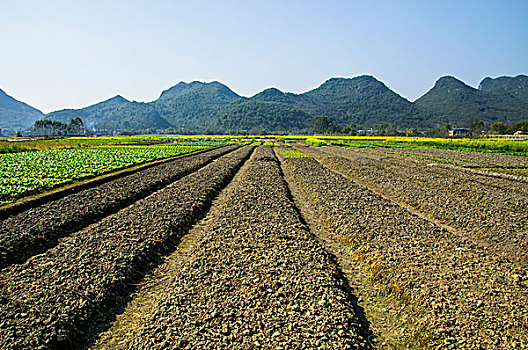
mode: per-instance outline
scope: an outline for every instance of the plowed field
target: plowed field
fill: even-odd
[[[283,148],[266,146],[228,146],[175,159],[60,196],[3,213],[0,223],[0,349],[378,349],[528,349],[528,178],[493,173],[480,168],[524,166],[527,162],[514,156],[488,155],[480,157],[457,151],[404,151],[303,146]]]

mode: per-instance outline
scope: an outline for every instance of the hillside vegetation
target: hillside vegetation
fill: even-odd
[[[371,76],[366,75],[353,78],[331,78],[316,88],[301,94],[286,93],[274,88],[269,88],[249,98],[241,97],[226,86],[218,82],[205,83],[201,82],[180,83],[162,92],[158,99],[149,103],[132,102],[118,95],[110,99],[82,109],[67,109],[47,114],[44,118],[64,122],[80,117],[87,128],[105,133],[112,132],[130,133],[163,131],[170,133],[192,134],[201,133],[312,133],[341,133],[354,134],[361,129],[382,130],[384,134],[391,134],[398,130],[421,130],[445,128],[447,124],[457,127],[488,128],[494,123],[499,122],[510,124],[528,120],[528,76],[484,78],[478,88],[474,88],[451,76],[441,77],[429,91],[413,103],[394,92],[382,82]],[[29,127],[41,114],[35,110],[31,114],[26,110],[24,118],[6,117],[0,114],[0,127]],[[5,108],[0,103],[0,113]]]
[[[24,103],[17,100],[10,96],[1,89],[0,90],[0,128],[4,130],[18,130],[30,127],[34,122],[43,116],[42,112]]]

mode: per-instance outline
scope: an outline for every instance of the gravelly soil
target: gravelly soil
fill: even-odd
[[[336,237],[349,249],[349,259],[358,265],[358,276],[364,273],[358,292],[365,301],[364,306],[372,328],[381,333],[381,338],[387,340],[386,346],[400,347],[491,349],[528,348],[528,277],[526,270],[468,237],[458,236],[410,213],[398,205],[326,168],[309,158],[297,158],[283,161],[286,176],[311,208],[311,213]],[[383,319],[396,319],[402,328],[399,338],[385,339],[383,332],[392,327],[383,324]],[[394,305],[402,305],[395,310]]]
[[[449,168],[430,167],[413,162],[387,157],[372,159],[356,153],[353,149],[346,149],[331,147],[314,148],[310,147],[302,150],[313,155],[327,166],[369,186],[384,194],[421,212],[476,238],[489,245],[490,249],[506,255],[511,259],[525,263],[528,258],[528,229],[526,225],[528,221],[528,184],[512,180],[486,176]]]
[[[7,265],[18,259],[30,259],[19,264],[11,264],[0,271],[0,349],[65,349],[89,347],[102,331],[107,330],[95,345],[99,349],[253,349],[368,349],[373,330],[381,348],[528,349],[528,240],[528,184],[511,178],[492,177],[454,167],[429,166],[427,161],[369,150],[294,146],[314,158],[277,159],[271,147],[229,147],[161,165],[48,203],[0,222],[0,257]],[[126,326],[107,328],[122,310]],[[469,162],[480,162],[485,158],[460,156]],[[495,164],[508,164],[510,158],[498,157]],[[26,257],[17,253],[29,246]],[[208,212],[207,219],[196,223]]]
[[[0,349],[37,348],[77,348],[86,342],[100,325],[105,323],[125,303],[133,284],[140,280],[147,270],[159,262],[161,256],[171,251],[181,235],[203,215],[211,200],[231,178],[249,155],[253,147],[247,146],[221,157],[216,161],[95,224],[64,239],[55,247],[21,265],[13,265],[0,272]]]
[[[259,348],[282,349],[340,349],[363,348],[367,345],[346,285],[332,259],[305,226],[291,200],[276,159],[270,148],[260,146],[240,182],[182,270],[173,276],[152,312],[119,347],[139,349],[244,349]]]
[[[236,146],[229,146],[199,154],[191,155],[120,178],[111,181],[27,210],[0,221],[0,269],[10,264],[22,262],[34,255],[42,252],[58,243],[58,239],[97,221],[158,190],[188,174],[204,166],[214,159],[233,150]]]
[[[131,299],[122,313],[117,315],[110,327],[99,335],[90,346],[91,350],[108,349],[128,349],[130,345],[128,339],[135,337],[138,326],[151,317],[151,311],[154,305],[164,298],[174,275],[180,272],[186,265],[212,223],[216,221],[219,214],[223,209],[226,201],[237,187],[251,161],[246,161],[228,185],[215,197],[207,214],[199,221],[182,237],[175,250],[171,254],[164,258],[164,262],[148,273],[138,286]]]
[[[407,161],[420,163],[424,165],[440,168],[455,168],[459,174],[482,175],[486,178],[493,178],[493,177],[519,182],[528,183],[528,177],[522,176],[528,169],[528,157],[506,155],[495,153],[491,154],[478,152],[470,152],[435,149],[414,149],[392,148],[354,148],[353,152],[358,155],[371,159],[377,160],[386,158],[393,159],[403,159]]]
[[[479,167],[495,166],[502,167],[528,167],[528,157],[516,156],[497,153],[489,153],[475,152],[461,151],[442,149],[412,149],[394,148],[386,149],[380,149],[380,151],[389,150],[399,152],[403,154],[408,153],[408,155],[426,156],[430,156],[434,158],[443,159],[447,161],[454,161],[457,165]]]

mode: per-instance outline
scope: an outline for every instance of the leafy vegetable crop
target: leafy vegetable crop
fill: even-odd
[[[311,138],[307,138],[305,142],[308,144],[315,146],[319,146],[328,145],[328,143],[324,140],[316,138],[310,137]]]
[[[121,168],[153,160],[174,156],[207,148],[205,145],[191,146],[174,145],[169,146],[106,146],[86,148],[64,149],[58,149],[4,154],[0,154],[0,199],[6,200],[15,198],[25,193],[44,188],[50,188],[79,179],[100,174]]]

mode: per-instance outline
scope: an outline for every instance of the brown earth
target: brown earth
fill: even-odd
[[[253,348],[298,349],[438,348],[491,349],[528,348],[528,277],[526,269],[528,183],[513,177],[497,176],[475,170],[472,166],[509,167],[517,158],[471,155],[465,153],[412,150],[407,156],[396,149],[386,151],[294,146],[298,150],[315,158],[286,159],[266,146],[208,151],[119,179],[38,205],[0,221],[5,267],[0,273],[0,347],[8,349],[102,348],[153,349],[244,349]]]

